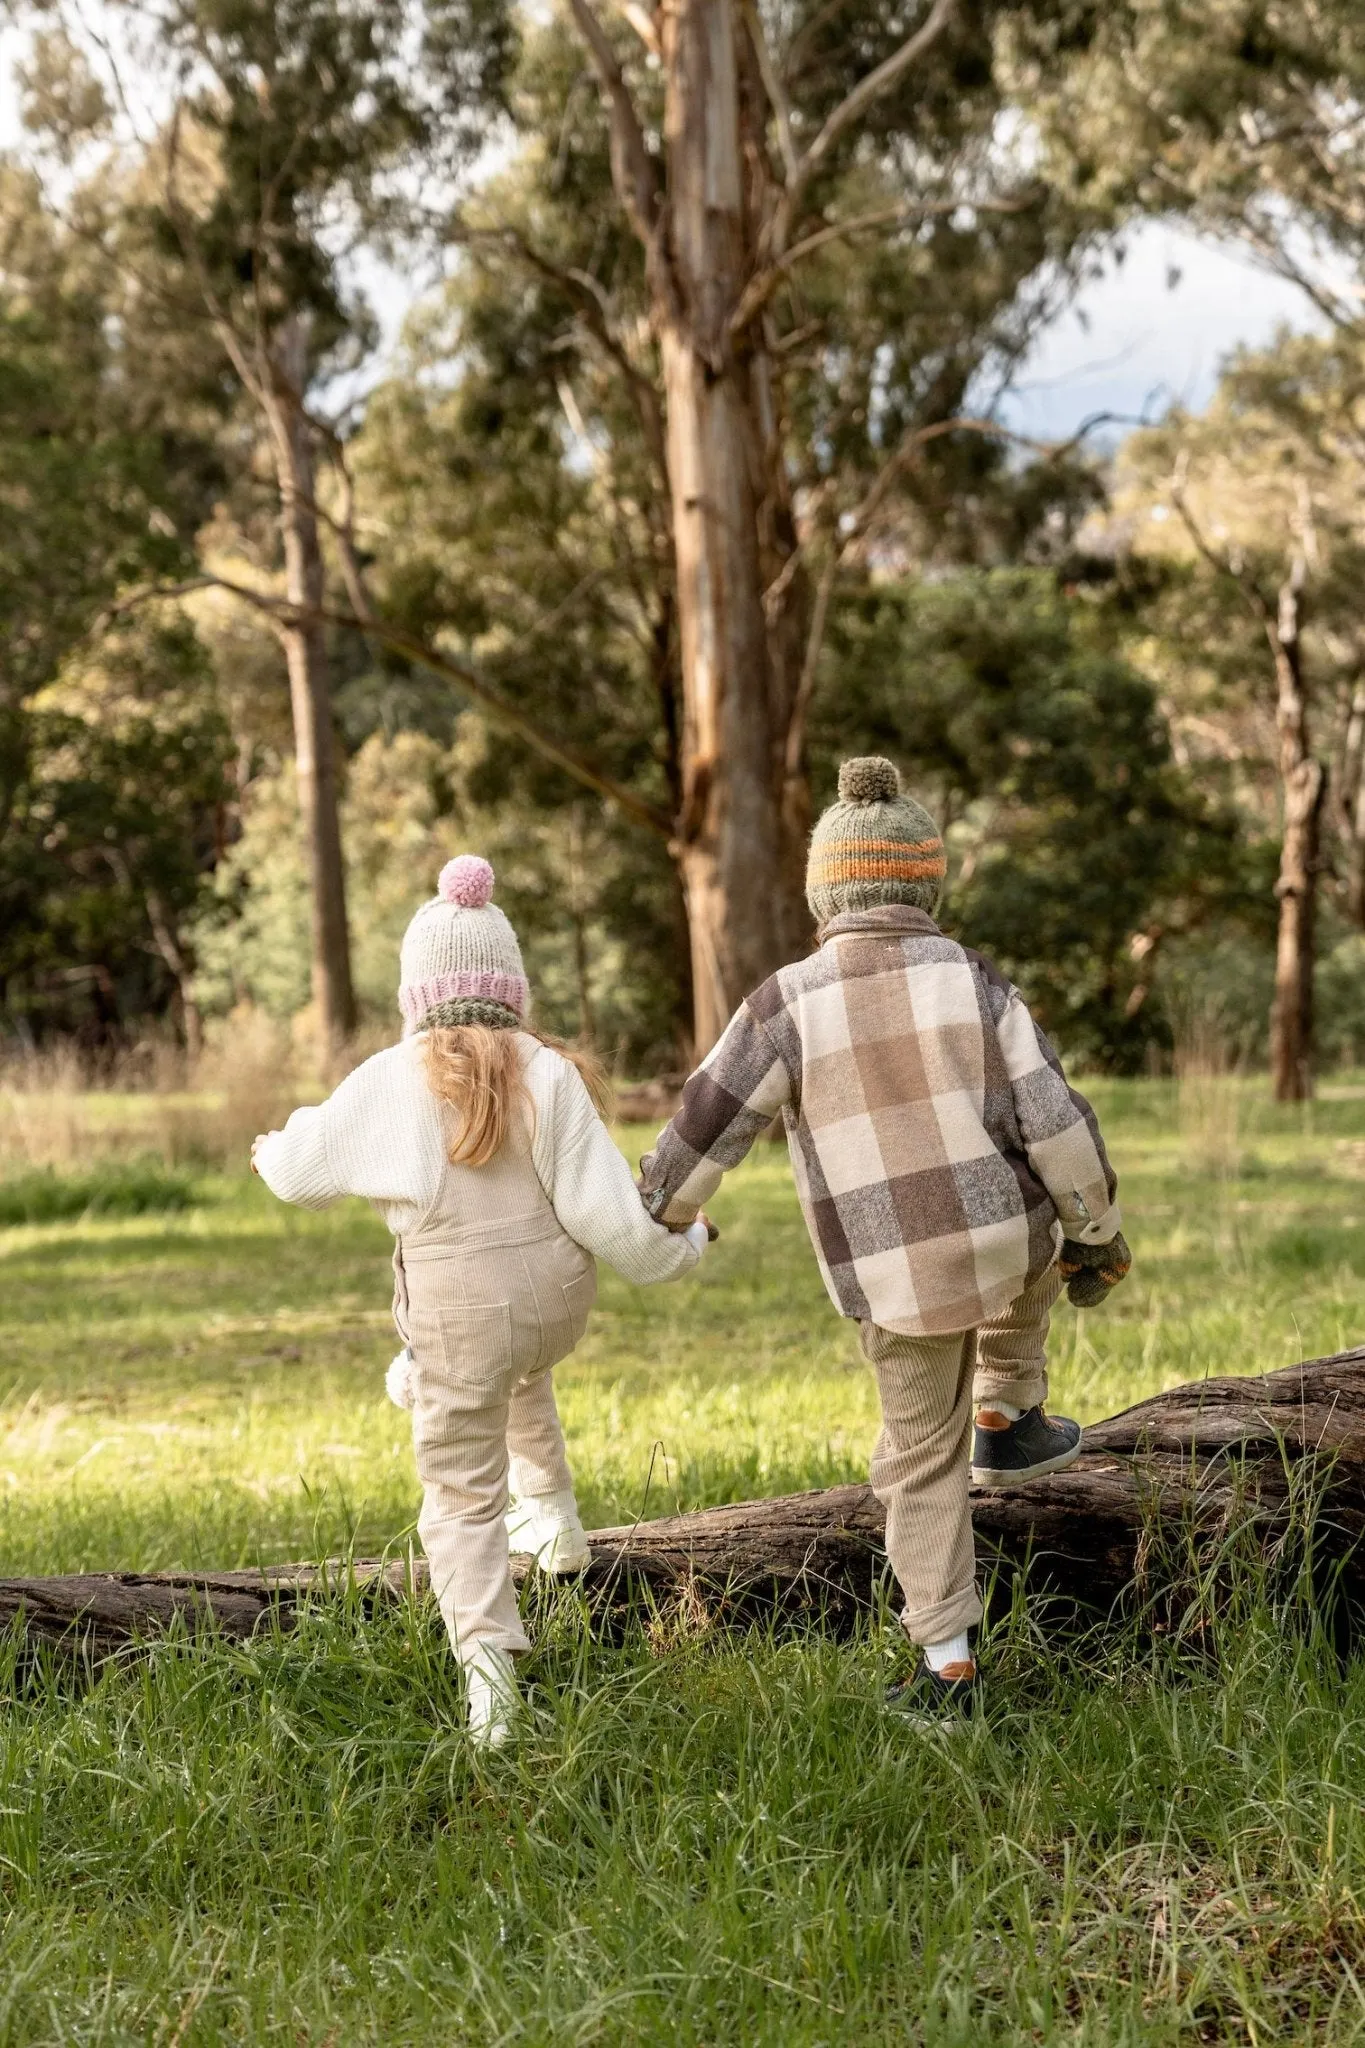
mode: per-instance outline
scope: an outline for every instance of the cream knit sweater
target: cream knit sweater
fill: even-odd
[[[419,1033],[363,1062],[321,1106],[300,1108],[256,1150],[256,1169],[279,1199],[318,1209],[347,1194],[372,1200],[395,1235],[417,1230],[435,1205],[446,1172],[478,1174],[479,1168],[449,1164],[441,1106],[427,1083],[422,1053],[426,1035]],[[536,1175],[563,1229],[577,1243],[638,1285],[674,1278],[699,1262],[701,1233],[673,1233],[647,1216],[629,1171],[571,1062],[527,1034],[518,1034],[533,1115],[532,1161]]]

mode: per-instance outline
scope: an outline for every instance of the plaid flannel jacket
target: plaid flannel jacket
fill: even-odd
[[[1057,1057],[1016,990],[990,962],[946,938],[927,914],[911,907],[887,906],[838,916],[823,929],[818,951],[775,975],[742,1004],[719,1042],[687,1084],[680,1109],[642,1163],[641,1192],[651,1213],[670,1222],[689,1220],[779,1111],[783,1114],[800,1199],[828,1292],[842,1314],[914,1336],[966,1330],[999,1313],[1052,1263],[1061,1235],[1089,1243],[1107,1242],[1120,1227],[1114,1177],[1089,1103],[1068,1087]]]

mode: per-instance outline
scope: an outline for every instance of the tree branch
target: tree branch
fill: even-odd
[[[832,550],[823,567],[816,589],[801,670],[788,723],[784,747],[784,772],[789,785],[800,778],[809,709],[813,698],[831,598],[844,550],[836,548]]]
[[[659,167],[647,147],[634,104],[610,44],[588,0],[569,0],[570,10],[589,51],[609,114],[613,181],[637,236],[648,250],[656,241],[658,207],[661,190]]]
[[[197,282],[208,319],[245,391],[258,405],[265,406],[265,382],[249,358],[244,341],[215,290],[193,231],[187,225],[187,214],[179,198],[177,182],[183,102],[177,101],[169,127],[163,192],[166,208],[183,256]]]
[[[666,434],[657,389],[652,379],[638,367],[612,324],[609,300],[598,279],[578,267],[566,268],[549,259],[516,228],[481,229],[462,223],[458,229],[459,236],[472,246],[487,244],[509,249],[531,268],[566,292],[581,309],[590,333],[626,380],[650,452],[665,490],[667,486]]]
[[[957,0],[936,0],[918,30],[876,69],[862,78],[833,110],[798,163],[778,215],[777,252],[781,253],[805,188],[847,131],[856,124],[874,103],[892,89],[908,69],[937,42],[956,12]]]
[[[638,0],[615,0],[617,11],[635,32],[651,55],[657,59],[661,54],[658,29],[654,19],[645,6],[638,4]]]
[[[880,228],[902,226],[936,217],[950,216],[965,207],[980,213],[1018,213],[1037,203],[1042,195],[1039,187],[1013,200],[974,201],[957,198],[881,208],[861,213],[843,221],[830,222],[806,236],[752,276],[729,323],[732,335],[740,333],[769,301],[783,277],[807,257],[832,242]]]
[[[1059,443],[1038,442],[986,417],[957,415],[909,430],[883,464],[858,506],[832,529],[831,550],[818,579],[804,656],[784,744],[784,768],[788,781],[797,774],[804,745],[805,727],[817,679],[819,658],[837,574],[853,550],[867,538],[898,477],[910,466],[925,446],[954,432],[973,432],[1024,447],[1055,462],[1073,449],[1094,427],[1116,416],[1100,412],[1081,424],[1075,435]],[[765,603],[776,597],[794,572],[804,547],[795,549],[765,598]]]
[[[546,735],[465,660],[435,651],[414,635],[371,612],[367,618],[332,606],[301,606],[218,574],[206,573],[172,585],[151,586],[125,594],[100,618],[94,630],[143,602],[183,597],[208,588],[221,588],[281,623],[330,625],[360,632],[463,690],[500,725],[581,784],[614,804],[625,816],[670,840],[674,830],[669,816],[603,772],[583,756]]]
[[[1189,538],[1202,560],[1218,574],[1229,579],[1238,590],[1252,615],[1273,640],[1276,626],[1275,610],[1254,577],[1239,571],[1230,556],[1220,555],[1204,534],[1189,505],[1185,490],[1185,480],[1188,468],[1187,456],[1182,452],[1171,480],[1168,493]]]
[[[778,134],[782,162],[787,183],[794,184],[799,174],[799,161],[793,136],[790,105],[765,37],[755,0],[743,0],[743,17],[755,54],[761,79],[772,110]]]

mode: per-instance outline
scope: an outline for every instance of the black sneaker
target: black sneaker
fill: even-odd
[[[954,1725],[973,1716],[979,1691],[979,1681],[975,1663],[948,1665],[946,1675],[935,1673],[922,1656],[912,1675],[888,1685],[885,1695],[885,1708],[897,1717],[918,1723]]]
[[[1035,1406],[1013,1423],[997,1417],[998,1427],[983,1426],[982,1418],[993,1412],[983,1408],[975,1425],[971,1475],[975,1484],[992,1489],[1019,1484],[1049,1473],[1063,1470],[1075,1462],[1082,1447],[1082,1427],[1072,1419],[1048,1417],[1040,1406]]]

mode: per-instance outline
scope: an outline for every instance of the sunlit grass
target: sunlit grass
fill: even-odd
[[[1256,1611],[1206,1644],[1199,1662],[1112,1632],[1065,1654],[1016,1619],[986,1650],[993,1719],[958,1746],[926,1740],[879,1717],[885,1641],[633,1630],[615,1647],[592,1642],[570,1596],[537,1608],[533,1723],[519,1754],[481,1775],[459,1734],[454,1671],[431,1612],[317,1613],[297,1633],[244,1646],[164,1644],[100,1675],[0,1669],[0,2048],[45,2043],[727,2043],[1171,2043],[1365,2040],[1365,1665],[1342,1671],[1304,1617]],[[184,1213],[79,1218],[0,1231],[0,1533],[5,1573],[239,1563],[406,1540],[417,1502],[406,1419],[382,1399],[391,1338],[387,1233],[357,1204],[315,1217],[282,1208],[245,1175],[201,1174]],[[1306,1114],[1271,1109],[1258,1082],[1226,1082],[1238,1097],[1195,1114],[1166,1083],[1094,1088],[1120,1171],[1135,1273],[1102,1312],[1054,1322],[1055,1406],[1093,1418],[1183,1379],[1270,1367],[1365,1340],[1365,1086],[1340,1081]],[[863,1475],[877,1420],[872,1385],[815,1274],[781,1148],[764,1147],[713,1204],[724,1233],[695,1282],[638,1292],[607,1274],[587,1342],[556,1376],[586,1515],[594,1523]]]
[[[14,1570],[233,1563],[308,1553],[320,1542],[378,1547],[411,1524],[417,1504],[405,1418],[383,1400],[382,1370],[392,1352],[387,1232],[361,1204],[313,1216],[281,1206],[247,1175],[201,1177],[198,1206],[182,1214],[86,1219],[0,1232],[0,1533]],[[855,1330],[829,1307],[807,1246],[782,1147],[764,1145],[712,1205],[724,1233],[694,1281],[637,1291],[606,1272],[587,1341],[556,1377],[586,1514],[598,1524],[707,1502],[863,1476],[876,1425],[875,1389],[858,1359]],[[1365,1090],[1341,1082],[1307,1113],[1272,1110],[1255,1083],[1226,1083],[1245,1094],[1236,1173],[1210,1173],[1189,1162],[1173,1090],[1163,1084],[1111,1084],[1095,1089],[1120,1172],[1135,1272],[1104,1310],[1080,1318],[1063,1305],[1053,1324],[1054,1406],[1091,1420],[1188,1378],[1269,1368],[1358,1342],[1365,1327]],[[621,1134],[633,1157],[648,1134]]]

